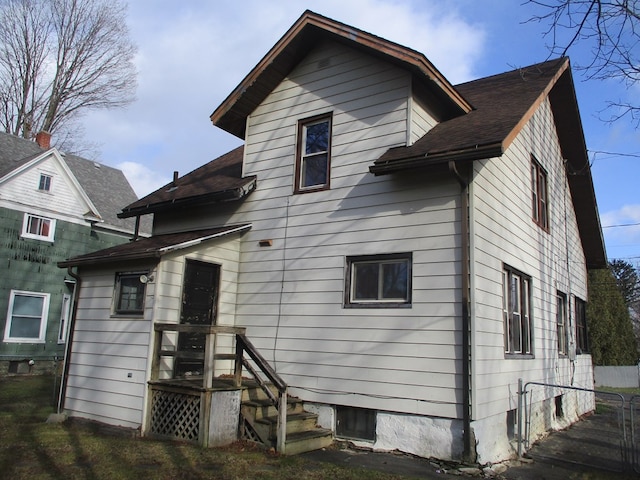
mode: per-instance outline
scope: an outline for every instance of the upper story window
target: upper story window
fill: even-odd
[[[299,121],[298,126],[298,132],[295,177],[295,193],[300,193],[328,189],[330,181],[331,117],[330,114]]]
[[[43,191],[49,192],[51,188],[52,178],[52,176],[45,174],[41,174],[40,176],[38,190]]]
[[[576,296],[575,301],[575,317],[576,339],[576,354],[588,353],[587,321],[586,316],[586,302]]]
[[[509,355],[533,355],[531,311],[531,278],[505,265],[503,272],[503,312],[505,353]]]
[[[345,294],[345,307],[361,307],[365,308],[376,307],[391,308],[411,305],[412,253],[404,253],[402,254],[392,254],[351,257],[347,257],[347,272]]]
[[[567,309],[567,296],[563,293],[557,291],[557,307],[556,314],[557,338],[558,354],[563,356],[568,354],[568,350]]]
[[[25,213],[23,223],[22,236],[26,238],[38,239],[39,240],[54,241],[55,219],[53,219]]]
[[[127,314],[142,315],[144,311],[144,302],[146,281],[144,284],[142,280],[145,276],[145,272],[129,272],[125,273],[117,273],[116,278],[114,308],[115,314]]]
[[[545,230],[549,230],[548,197],[548,189],[547,174],[540,164],[538,162],[532,154],[531,159],[532,193],[532,216],[535,223]]]
[[[45,339],[46,326],[49,308],[50,294],[46,293],[31,292],[11,290],[4,336],[4,342],[23,343],[43,343]]]

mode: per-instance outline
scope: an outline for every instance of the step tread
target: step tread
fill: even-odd
[[[287,435],[286,442],[287,444],[290,443],[307,440],[309,439],[328,436],[332,436],[333,432],[329,429],[319,427],[311,430],[308,430],[301,432],[292,433]]]
[[[312,419],[317,419],[317,414],[304,411],[303,412],[287,414],[287,421],[292,421]],[[255,419],[256,423],[276,424],[278,420],[278,415],[273,415]]]

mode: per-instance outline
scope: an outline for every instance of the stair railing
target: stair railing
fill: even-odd
[[[287,406],[287,385],[244,334],[237,333],[236,336],[236,346],[235,369],[234,374],[236,386],[240,386],[242,381],[242,371],[243,367],[247,369],[278,411],[277,432],[277,437],[276,448],[279,453],[284,454],[286,442]],[[258,368],[276,388],[278,392],[277,398],[253,366],[244,356],[245,351]]]

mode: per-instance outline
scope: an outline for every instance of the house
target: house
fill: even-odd
[[[422,54],[307,10],[210,116],[213,124],[242,140],[243,145],[122,209],[121,218],[154,215],[153,237],[60,263],[75,270],[82,280],[64,407],[68,414],[169,436],[189,429],[191,438],[226,426],[213,410],[223,404],[231,422],[241,401],[242,427],[258,437],[261,422],[246,420],[245,396],[205,396],[215,382],[234,376],[236,388],[250,364],[276,380],[279,394],[288,393],[331,435],[379,450],[401,450],[418,456],[496,462],[514,456],[523,421],[518,413],[519,382],[548,384],[528,406],[530,438],[569,424],[594,408],[593,389],[593,373],[586,335],[587,270],[606,267],[606,256],[569,60],[561,58],[454,86]],[[193,408],[200,412],[189,426],[176,419]],[[276,421],[280,429],[286,419],[279,407]],[[250,362],[240,358],[244,351],[252,352]]]
[[[4,273],[0,282],[0,310],[2,314],[0,348],[0,374],[51,371],[58,361],[63,359],[76,280],[57,266],[58,262],[67,258],[127,242],[134,236],[135,220],[118,218],[117,214],[123,205],[135,201],[137,197],[121,171],[74,155],[65,154],[50,145],[50,135],[42,131],[36,138],[37,142],[0,132],[0,227],[2,231],[1,255]]]

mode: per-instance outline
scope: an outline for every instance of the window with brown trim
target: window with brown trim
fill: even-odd
[[[588,353],[589,349],[588,344],[586,311],[586,302],[576,296],[575,301],[575,317],[576,339],[576,354]]]
[[[564,356],[568,354],[568,335],[567,324],[568,326],[567,317],[567,297],[563,292],[557,291],[556,302],[557,303],[556,310],[557,339],[558,355]]]
[[[123,314],[142,315],[144,311],[145,285],[142,280],[142,276],[148,272],[120,272],[116,273],[114,313],[119,314]]]
[[[388,308],[411,307],[412,261],[412,253],[401,253],[399,254],[387,254],[347,257],[347,267],[345,287],[345,307],[352,308]]]
[[[531,318],[531,277],[505,265],[503,272],[503,311],[504,333],[504,346],[506,355],[533,356],[533,330]]]
[[[531,159],[532,193],[532,216],[535,223],[545,230],[549,230],[548,199],[548,193],[547,188],[548,184],[547,179],[547,174],[540,164],[538,162],[532,154]]]
[[[328,189],[330,185],[331,141],[331,132],[332,128],[331,113],[299,121],[298,126],[295,177],[295,194]]]

